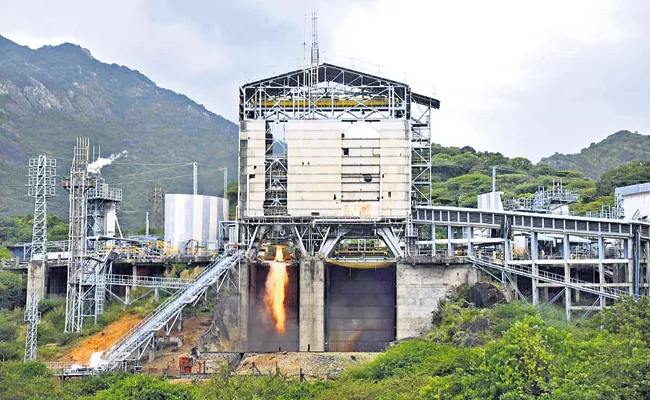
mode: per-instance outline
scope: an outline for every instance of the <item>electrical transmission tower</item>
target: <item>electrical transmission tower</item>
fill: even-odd
[[[38,310],[39,299],[36,293],[32,293],[30,297],[24,317],[24,321],[27,322],[26,338],[24,358],[24,361],[31,361],[36,359],[37,339],[37,326],[42,316]]]
[[[30,159],[29,164],[28,195],[35,198],[31,254],[30,261],[41,260],[44,264],[47,260],[47,252],[46,248],[47,236],[47,198],[55,196],[56,177],[56,160],[45,155],[39,155],[39,157]]]
[[[150,200],[153,204],[153,221],[152,226],[156,229],[162,229],[163,225],[164,215],[163,217],[164,209],[164,193],[163,188],[159,187],[153,187],[151,195]]]

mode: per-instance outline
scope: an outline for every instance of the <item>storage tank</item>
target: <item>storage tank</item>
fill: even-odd
[[[218,242],[219,222],[228,219],[229,203],[227,199],[213,196],[186,194],[165,194],[165,245],[173,251],[178,250],[181,254],[186,253],[188,242],[193,246],[198,246],[211,250],[215,250]]]

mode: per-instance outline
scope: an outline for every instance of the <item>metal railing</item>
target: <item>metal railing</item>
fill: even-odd
[[[56,376],[87,376],[94,375],[107,369],[105,367],[97,366],[92,366],[86,363],[76,362],[71,361],[69,362],[45,362],[46,367]],[[120,370],[126,370],[127,365],[126,362],[113,363],[111,370],[117,371]]]
[[[112,274],[107,276],[105,281],[106,285],[127,286],[147,287],[156,288],[180,289],[194,282],[194,280],[192,279],[161,277],[144,276],[120,275]]]
[[[613,299],[619,299],[623,297],[632,295],[628,292],[623,290],[607,287],[597,288],[584,285],[593,285],[593,282],[584,281],[569,277],[567,281],[564,275],[557,274],[542,270],[538,270],[535,274],[531,265],[520,264],[504,265],[493,262],[493,260],[487,257],[468,257],[472,264],[480,268],[491,268],[542,281],[555,284],[588,293]]]
[[[226,274],[233,264],[243,256],[243,251],[230,255],[223,254],[203,270],[192,283],[184,287],[169,298],[116,341],[102,358],[102,363],[111,370],[113,365],[125,361],[135,350],[148,343],[160,329],[179,313],[187,305],[193,303],[213,284]]]

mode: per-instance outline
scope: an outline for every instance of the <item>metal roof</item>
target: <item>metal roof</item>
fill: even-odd
[[[402,86],[408,88],[408,84],[365,73],[351,69],[327,63],[323,63],[318,66],[318,82],[334,82],[349,86],[364,86],[368,87],[377,86]],[[247,83],[241,86],[253,87],[262,85],[293,86],[299,87],[305,85],[305,78],[309,76],[309,70],[298,69],[293,71],[263,79]],[[440,101],[431,97],[411,92],[411,100],[419,104],[429,105],[433,108],[440,109]]]
[[[642,193],[650,192],[650,183],[641,183],[643,184],[629,185],[631,186],[620,187],[615,189],[615,193],[617,196],[624,195],[628,195]]]

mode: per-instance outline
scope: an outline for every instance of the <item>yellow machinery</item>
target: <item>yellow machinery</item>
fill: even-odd
[[[388,107],[390,104],[389,98],[385,97],[376,97],[368,99],[360,98],[339,98],[323,97],[315,101],[315,106],[321,108],[333,107],[336,108],[347,108],[361,105],[371,107]],[[308,99],[296,99],[276,100],[264,99],[255,102],[256,105],[265,108],[279,107],[286,108],[290,108],[294,107],[299,108],[305,108],[309,107],[310,103]],[[400,99],[395,99],[394,104],[396,105],[400,103]]]

